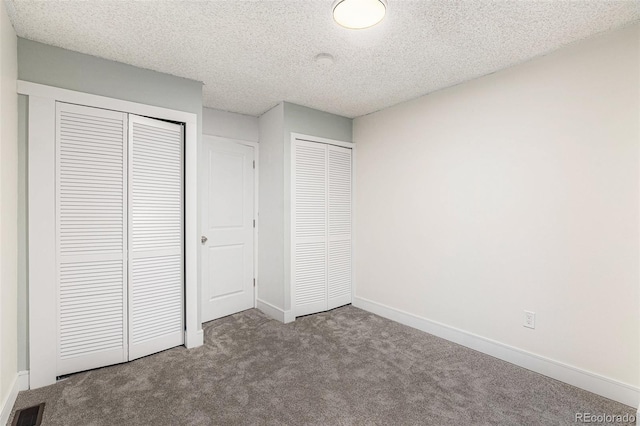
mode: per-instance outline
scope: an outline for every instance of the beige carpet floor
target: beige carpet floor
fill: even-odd
[[[15,409],[46,402],[43,425],[56,425],[380,425],[573,425],[576,412],[616,414],[635,413],[634,409],[350,306],[328,312],[304,317],[286,325],[269,319],[258,310],[250,310],[208,323],[204,326],[205,346],[190,350],[179,347],[128,363],[76,374],[51,386],[19,393]]]

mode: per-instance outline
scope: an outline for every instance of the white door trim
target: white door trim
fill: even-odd
[[[297,133],[291,132],[291,141],[300,140],[311,142],[322,143],[326,144],[339,146],[355,150],[356,144],[352,142],[341,141],[337,140],[308,135]]]
[[[254,277],[256,281],[254,289],[254,309],[257,305],[257,298],[259,282],[258,246],[259,240],[259,165],[259,143],[237,139],[212,135],[203,134],[203,140],[206,138],[212,141],[226,141],[253,147],[254,149],[254,160],[255,164],[254,175],[254,218],[256,222],[253,234],[254,236]],[[199,223],[200,235],[204,235],[204,231],[201,223]],[[202,188],[199,186],[199,192],[202,193]],[[204,205],[201,205],[201,209],[204,209]],[[204,171],[204,167],[200,169]]]
[[[185,344],[188,349],[203,345],[203,334],[199,320],[198,276],[199,230],[197,205],[198,189],[197,167],[198,159],[197,114],[153,106],[53,87],[19,80],[17,84],[17,93],[29,96],[28,140],[29,226],[29,308],[30,384],[32,389],[56,383],[55,363],[50,360],[56,349],[55,305],[50,301],[55,299],[55,285],[51,284],[55,276],[55,260],[51,254],[55,252],[54,178],[55,174],[55,102],[59,101],[185,123],[185,308],[186,319]]]
[[[286,280],[285,284],[290,290],[289,292],[290,310],[284,312],[284,323],[295,321],[295,287],[292,281],[295,265],[291,258],[295,241],[295,233],[293,229],[293,223],[295,220],[295,206],[292,197],[295,191],[295,179],[294,175],[295,167],[295,157],[294,153],[296,140],[320,143],[348,148],[352,150],[352,197],[351,248],[352,302],[355,297],[356,279],[355,266],[356,244],[355,230],[356,204],[356,144],[352,142],[342,141],[314,136],[298,133],[291,132],[290,137],[290,163],[288,167],[290,168],[290,181],[287,189],[290,201],[288,206],[290,214],[290,218],[289,223],[285,223],[285,227],[289,227],[289,259],[285,258],[285,264],[289,272],[289,276]]]

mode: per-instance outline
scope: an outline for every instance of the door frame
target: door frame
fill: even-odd
[[[260,143],[221,136],[203,134],[203,145],[206,139],[213,141],[219,141],[230,142],[252,147],[254,150],[254,160],[255,164],[254,173],[254,202],[253,215],[255,222],[255,226],[253,232],[253,273],[255,281],[253,292],[253,307],[257,307],[257,298],[259,282],[258,248],[259,238],[259,144]],[[200,221],[198,226],[200,231],[199,236],[204,235],[203,223],[202,222],[204,215],[205,203],[203,202],[200,207]],[[203,193],[203,186],[205,177],[201,175],[200,184],[198,188],[199,194]],[[203,244],[199,244],[199,256],[202,257]],[[201,162],[200,168],[204,173],[205,167]],[[201,261],[199,272],[200,277],[203,265]],[[202,304],[202,299],[197,302]],[[201,293],[200,300],[203,297]],[[203,157],[200,161],[204,161]]]
[[[295,157],[294,152],[297,139],[298,141],[312,142],[352,149],[351,190],[351,278],[352,282],[351,291],[351,297],[352,303],[355,298],[356,282],[355,253],[356,254],[355,234],[356,230],[355,224],[356,212],[356,205],[355,201],[356,197],[356,144],[352,142],[342,141],[291,132],[290,136],[289,157],[290,155],[289,168],[289,182],[285,184],[285,188],[288,192],[289,197],[289,220],[285,222],[285,233],[288,233],[288,250],[285,254],[284,258],[285,262],[285,299],[288,297],[290,309],[284,312],[284,322],[287,323],[295,321],[295,286],[292,279],[294,275],[294,271],[295,265],[293,261],[293,252],[295,244],[295,234],[294,230],[295,212],[295,205],[293,200],[293,196],[295,189]],[[289,295],[286,294],[288,288]]]
[[[203,333],[200,322],[200,314],[198,257],[199,235],[197,200],[198,196],[198,114],[101,96],[18,80],[17,93],[28,96],[28,221],[29,347],[30,389],[51,385],[56,382],[56,363],[50,359],[55,352],[57,336],[56,308],[51,301],[56,300],[55,287],[50,281],[56,276],[56,258],[50,254],[56,252],[55,223],[55,113],[56,102],[63,102],[151,117],[163,120],[185,123],[184,157],[185,177],[185,337],[185,345],[188,349],[203,345]]]

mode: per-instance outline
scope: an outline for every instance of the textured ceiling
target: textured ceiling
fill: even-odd
[[[639,1],[518,1],[452,0],[414,1],[389,0],[387,16],[379,26],[363,30],[347,30],[334,23],[331,13],[332,0],[244,1],[52,1],[8,0],[11,17],[18,35],[25,38],[137,66],[204,82],[204,106],[257,116],[283,100],[350,117],[360,116],[406,100],[498,70],[553,50],[563,45],[640,19]],[[336,58],[332,66],[321,66],[313,60],[318,53],[329,53]]]

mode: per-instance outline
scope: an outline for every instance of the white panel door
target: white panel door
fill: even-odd
[[[126,258],[127,231],[126,164],[126,114],[93,108],[56,103],[56,265],[57,355],[56,376],[126,361],[127,357],[126,284],[127,271]]]
[[[292,161],[292,278],[294,297],[294,315],[299,316],[327,310],[327,151],[327,145],[297,140],[293,146]]]
[[[180,125],[133,115],[129,115],[129,332],[129,360],[134,359],[179,345],[184,344],[184,240],[183,127]]]
[[[202,230],[202,322],[209,321],[254,307],[254,151],[253,147],[225,139],[205,136],[203,142],[203,168],[206,178],[202,188],[203,209],[202,214]]]
[[[332,309],[336,307],[351,303],[352,285],[352,240],[351,236],[352,226],[352,150],[347,148],[332,145],[328,145],[328,280],[328,304],[327,309]]]

